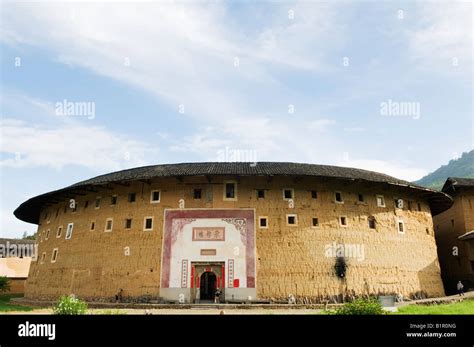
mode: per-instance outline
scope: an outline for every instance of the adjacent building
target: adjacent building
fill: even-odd
[[[461,280],[464,285],[465,289],[474,288],[474,179],[464,178],[448,178],[441,190],[453,197],[454,201],[452,207],[434,217],[434,221],[436,238],[444,285],[447,293],[456,293],[456,283]]]
[[[23,294],[25,291],[25,285],[29,272],[31,262],[34,257],[35,241],[31,240],[10,239],[0,238],[0,275],[9,278],[9,288],[8,293],[15,294]]]
[[[178,302],[201,302],[213,299],[217,287],[222,291],[223,301],[285,300],[292,294],[300,302],[340,301],[359,296],[393,294],[409,297],[431,297],[444,295],[439,266],[432,217],[450,208],[453,200],[445,193],[431,190],[380,173],[344,167],[277,162],[235,163],[214,162],[159,165],[125,170],[100,176],[32,198],[19,206],[14,214],[22,221],[38,224],[38,260],[32,264],[25,294],[28,298],[49,299],[72,293],[90,300],[113,300],[117,297]]]

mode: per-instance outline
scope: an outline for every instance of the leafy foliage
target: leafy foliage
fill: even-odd
[[[9,290],[10,286],[9,283],[9,279],[5,276],[0,276],[0,292],[4,292]]]
[[[85,301],[79,299],[72,295],[70,296],[62,296],[59,300],[57,304],[53,308],[54,314],[61,315],[79,315],[87,313],[87,305]]]
[[[365,299],[358,299],[354,301],[346,303],[341,307],[337,309],[334,313],[338,315],[378,315],[385,314],[380,303],[375,299],[363,300]]]
[[[25,231],[23,234],[22,239],[27,240],[36,240],[36,233],[35,233],[31,235],[27,235],[29,234]]]

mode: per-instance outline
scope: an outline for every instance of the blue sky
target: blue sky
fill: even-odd
[[[0,236],[13,237],[35,230],[35,226],[16,220],[12,213],[19,204],[30,197],[97,175],[125,168],[151,164],[219,160],[223,150],[252,151],[260,161],[290,161],[349,166],[378,171],[409,180],[417,179],[473,147],[472,2],[368,2],[356,1],[188,2],[111,2],[107,1],[63,2],[23,2],[3,1],[1,15],[1,215]],[[57,105],[65,100],[74,103],[85,102],[95,107],[94,118],[79,112],[70,115],[59,115]],[[381,105],[390,101],[393,106],[409,105],[415,107],[399,113],[382,114]]]

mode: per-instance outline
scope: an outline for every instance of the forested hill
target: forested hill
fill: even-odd
[[[451,160],[448,164],[442,166],[433,172],[427,175],[419,180],[414,182],[415,183],[432,189],[441,190],[445,182],[448,177],[469,178],[474,178],[474,150],[463,153],[460,158]]]

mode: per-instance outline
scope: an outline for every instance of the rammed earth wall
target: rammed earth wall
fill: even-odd
[[[432,219],[428,203],[413,190],[378,183],[348,182],[322,178],[270,177],[261,176],[227,177],[213,176],[209,180],[203,177],[167,178],[132,182],[127,186],[110,183],[107,189],[96,187],[97,191],[74,197],[78,205],[76,213],[64,206],[70,204],[68,199],[43,207],[38,230],[39,254],[38,261],[32,263],[26,287],[26,298],[53,299],[63,294],[73,294],[95,300],[110,300],[122,289],[123,298],[158,298],[160,291],[164,210],[181,208],[226,209],[255,209],[256,267],[256,291],[258,299],[284,300],[292,293],[298,300],[321,301],[329,298],[370,295],[386,293],[408,296],[444,296],[434,236]],[[328,257],[328,247],[332,245],[347,245],[356,247],[358,257],[345,257],[346,270],[344,278],[337,277],[335,270],[336,257]],[[224,181],[237,181],[237,201],[224,201]],[[293,208],[291,202],[283,199],[283,188],[294,189]],[[153,217],[153,230],[144,232],[144,217]],[[151,190],[160,190],[160,203],[150,203]],[[68,223],[74,223],[72,238],[65,239]],[[296,225],[287,225],[287,214],[296,214]],[[259,219],[263,216],[267,217],[268,228],[259,228]],[[376,195],[384,195],[385,207],[377,206]],[[107,218],[113,218],[112,232],[105,232]],[[201,199],[193,199],[193,191],[197,188],[202,189]],[[255,189],[265,189],[265,198],[259,200]],[[335,190],[342,193],[343,203],[335,202]],[[375,219],[376,229],[369,228],[368,219],[371,215]],[[128,193],[136,193],[136,202],[128,202]],[[403,199],[403,208],[396,208],[394,199]],[[132,218],[132,228],[125,229],[126,218]],[[404,234],[398,231],[398,220],[403,221]],[[95,209],[95,198],[101,196],[100,208]],[[51,262],[54,248],[58,249],[56,262]],[[111,205],[111,195],[117,195],[117,205]],[[319,225],[314,228],[312,218],[318,218]],[[340,217],[345,217],[347,226],[341,225]],[[57,237],[57,230],[62,225],[61,237]],[[312,198],[312,190],[317,191],[317,199]],[[359,194],[363,194],[365,202],[359,202]],[[49,238],[44,239],[49,228]],[[91,232],[92,221],[96,225]]]

